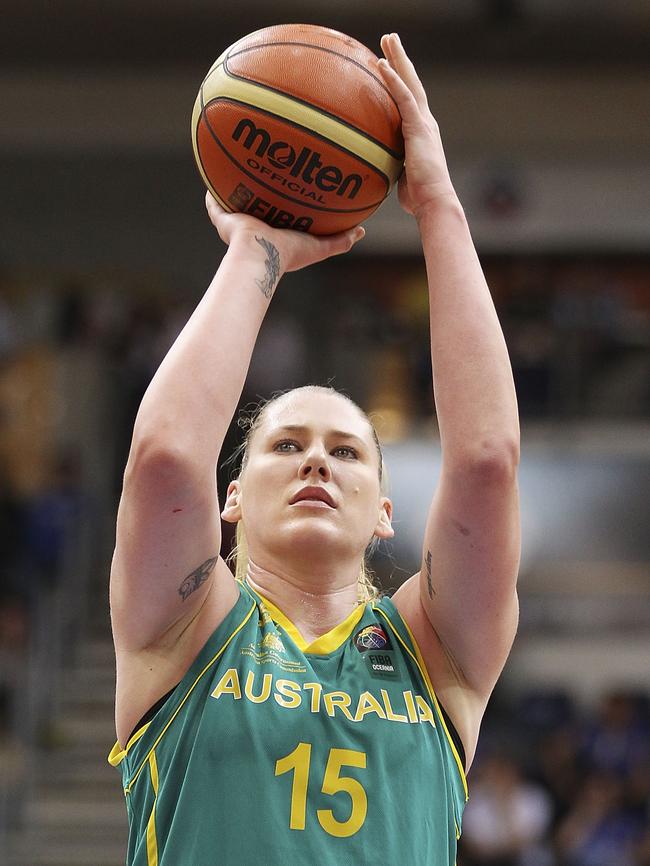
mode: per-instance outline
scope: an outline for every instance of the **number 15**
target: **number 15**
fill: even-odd
[[[367,813],[367,794],[359,781],[348,776],[339,776],[342,767],[366,768],[366,753],[352,750],[331,748],[325,770],[321,792],[328,795],[344,792],[348,794],[352,802],[351,814],[346,821],[338,821],[330,809],[317,809],[317,818],[322,828],[329,834],[336,837],[349,837],[359,831],[365,820]],[[310,768],[311,752],[311,744],[301,742],[289,755],[276,761],[275,772],[276,777],[294,770],[291,797],[290,830],[305,830],[307,792]]]

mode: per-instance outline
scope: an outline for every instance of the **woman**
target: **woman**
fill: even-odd
[[[243,527],[247,547],[245,579],[237,583],[221,558],[215,473],[220,446],[237,405],[261,322],[282,274],[347,250],[365,234],[361,228],[323,239],[271,228],[246,215],[225,213],[208,195],[208,214],[229,249],[209,289],[152,380],[137,417],[120,506],[111,583],[111,606],[117,658],[116,745],[109,760],[122,770],[131,829],[128,862],[131,866],[278,863],[360,864],[399,858],[406,864],[453,864],[466,794],[465,771],[472,761],[482,713],[511,646],[517,622],[516,579],[519,551],[517,488],[518,426],[514,388],[505,344],[462,211],[449,178],[441,141],[421,84],[396,34],[383,37],[381,72],[402,113],[407,166],[399,188],[400,204],[417,219],[426,261],[430,293],[432,362],[443,455],[441,477],[427,520],[421,569],[389,598],[358,602],[366,595],[362,564],[369,539],[392,537],[391,502],[381,491],[381,456],[371,423],[354,403],[329,389],[308,387],[291,392],[266,406],[250,432],[241,473],[229,486],[222,518]]]

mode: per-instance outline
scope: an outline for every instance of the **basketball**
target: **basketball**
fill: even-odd
[[[331,29],[313,25],[291,24],[267,27],[241,38],[218,57],[201,84],[193,109],[191,127],[196,164],[208,189],[227,211],[249,213],[273,226],[326,235],[352,228],[370,216],[387,196],[403,169],[403,142],[399,111],[380,74],[376,55],[355,39]]]

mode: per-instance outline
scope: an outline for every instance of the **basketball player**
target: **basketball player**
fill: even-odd
[[[474,754],[481,716],[511,646],[517,622],[516,579],[519,551],[517,488],[518,426],[515,395],[506,347],[461,208],[449,178],[439,134],[420,81],[396,34],[383,37],[382,74],[402,113],[407,165],[399,190],[401,205],[417,220],[427,266],[431,314],[431,351],[443,456],[440,481],[429,512],[420,570],[389,599],[373,597],[364,577],[363,556],[371,538],[391,538],[391,502],[382,492],[382,458],[371,422],[353,402],[331,389],[306,386],[268,403],[250,429],[241,472],[228,488],[222,518],[240,525],[239,582],[222,559],[215,473],[222,441],[237,406],[258,331],[282,275],[347,250],[364,235],[361,228],[324,239],[271,228],[249,216],[225,213],[208,195],[209,218],[229,248],[210,287],[154,377],[138,411],[120,506],[111,583],[111,608],[117,657],[116,744],[109,760],[122,771],[130,827],[129,866],[211,866],[215,864],[401,864],[453,866],[467,792],[465,774]]]

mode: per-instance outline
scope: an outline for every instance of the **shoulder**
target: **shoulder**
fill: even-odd
[[[211,604],[211,593],[199,612],[192,621],[184,624],[155,645],[135,651],[117,649],[116,729],[119,742],[124,743],[140,720],[163,695],[178,685],[203,655],[230,643],[240,631],[249,613],[255,606],[254,600],[240,583],[232,581],[232,590],[227,599],[220,598],[216,604]]]

